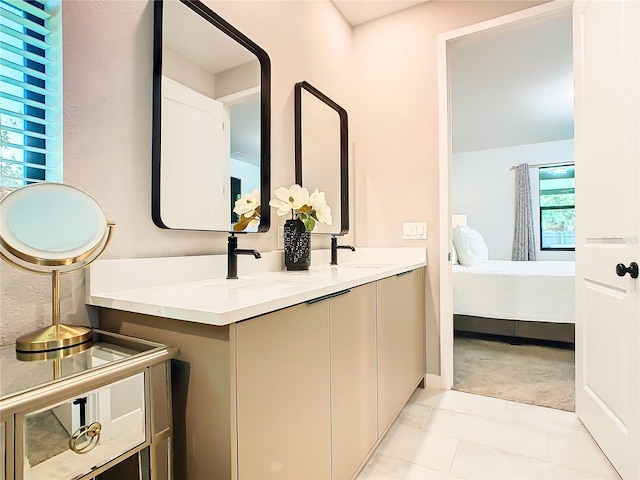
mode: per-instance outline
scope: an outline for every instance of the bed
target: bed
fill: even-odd
[[[574,289],[575,279],[575,261],[513,261],[489,260],[476,266],[453,265],[453,292],[454,328],[459,331],[463,331],[567,342],[573,342],[574,333],[575,299]]]

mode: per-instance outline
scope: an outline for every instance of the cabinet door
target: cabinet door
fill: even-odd
[[[6,441],[6,427],[4,422],[0,422],[0,480],[5,480],[6,478],[10,478],[9,473],[11,472],[7,472],[7,453],[13,455],[13,452],[7,452],[8,449],[5,447],[10,443]]]
[[[236,336],[237,346],[237,416],[238,438],[238,475],[241,480],[264,479],[330,479],[331,450],[329,327],[329,300],[316,303],[298,305],[237,324]]]
[[[378,313],[378,411],[378,422],[379,434],[383,433],[395,418],[411,395],[425,373],[425,333],[423,269],[418,269],[407,273],[381,280],[377,283]]]
[[[376,296],[375,284],[369,284],[353,289],[348,293],[331,299],[330,305],[332,438],[332,479],[350,479],[377,440],[377,402],[376,341]]]

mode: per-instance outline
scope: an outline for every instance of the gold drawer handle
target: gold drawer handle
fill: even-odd
[[[69,448],[77,454],[82,454],[90,452],[98,444],[102,427],[99,422],[95,422],[87,426],[83,426],[76,430],[69,440]]]

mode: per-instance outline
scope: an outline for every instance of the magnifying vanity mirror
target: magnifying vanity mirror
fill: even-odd
[[[110,241],[114,224],[107,221],[104,211],[98,202],[85,192],[68,185],[53,183],[39,183],[25,186],[11,192],[0,201],[0,257],[12,266],[25,271],[52,276],[52,325],[20,337],[16,341],[16,350],[20,352],[44,352],[63,349],[68,353],[78,351],[77,346],[89,341],[92,335],[91,329],[82,326],[64,325],[60,323],[60,275],[70,273],[86,267],[103,253]]]
[[[239,218],[233,211],[235,201],[243,195],[257,191],[262,205],[268,205],[270,193],[270,61],[266,52],[198,0],[155,0],[154,5],[154,74],[153,97],[152,208],[152,219],[160,228],[230,232]],[[248,227],[245,231],[264,232],[269,229],[270,219],[269,208],[263,208],[258,226]]]
[[[327,204],[332,208],[333,224],[329,225],[318,224],[313,233],[340,235],[348,233],[349,229],[348,154],[348,120],[347,111],[306,81],[296,83],[294,96],[295,110],[295,171],[296,183],[326,192]]]

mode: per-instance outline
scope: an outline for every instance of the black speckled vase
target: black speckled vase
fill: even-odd
[[[307,232],[304,223],[298,219],[286,220],[284,227],[284,258],[286,270],[291,271],[308,270],[311,263],[311,237],[310,232]]]

